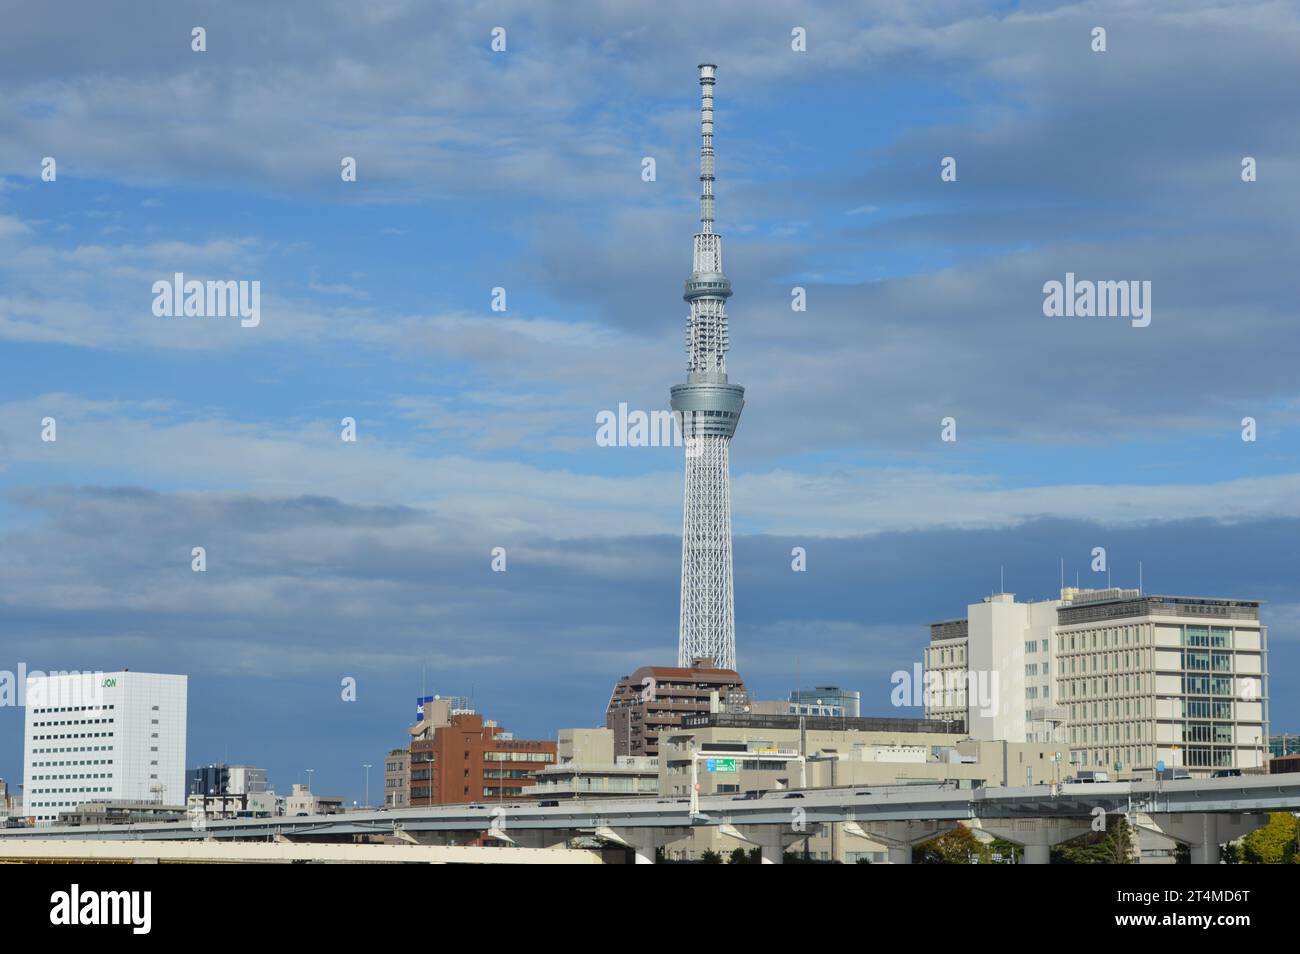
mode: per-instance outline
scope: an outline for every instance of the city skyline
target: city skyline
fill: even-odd
[[[744,4],[701,24],[684,2],[655,18],[580,4],[541,18],[525,5],[473,5],[444,16],[400,4],[360,24],[343,4],[288,12],[196,9],[154,3],[129,22],[93,7],[66,38],[56,10],[35,9],[12,26],[0,74],[0,593],[1,669],[133,669],[189,675],[189,761],[264,764],[281,791],[314,766],[319,790],[361,792],[361,765],[401,734],[420,690],[462,696],[524,738],[550,738],[561,726],[599,725],[612,681],[644,665],[670,665],[681,636],[682,448],[598,447],[593,420],[608,408],[666,409],[665,383],[681,379],[683,241],[694,221],[700,112],[689,87],[697,64],[718,62],[724,82],[718,179],[737,307],[735,377],[751,386],[744,439],[730,459],[740,674],[763,697],[816,681],[861,690],[863,712],[891,715],[889,675],[918,661],[929,627],[997,588],[1045,599],[1066,579],[1148,590],[1258,600],[1270,632],[1274,733],[1300,728],[1294,673],[1300,665],[1300,470],[1294,365],[1296,155],[1286,10],[1194,4],[1157,16],[1117,3],[839,8]],[[158,317],[151,285],[175,275],[261,282],[261,323]],[[1046,317],[1042,286],[1067,278],[1152,281],[1151,324]],[[20,777],[22,710],[0,708],[0,777]],[[1089,49],[1097,21],[1109,28],[1109,50]],[[194,24],[207,27],[207,52],[189,49]],[[1259,159],[1258,181],[1241,181],[1242,157]],[[40,180],[45,156],[58,159],[57,181]],[[1089,569],[1097,546],[1107,548],[1107,573]],[[206,548],[206,572],[191,572],[193,547]],[[356,158],[356,182],[339,178],[343,157]],[[357,679],[357,702],[340,700],[343,679]],[[1240,439],[1244,417],[1259,422],[1256,442]],[[58,441],[41,441],[44,418],[57,419]],[[342,419],[355,419],[357,441],[340,441]]]

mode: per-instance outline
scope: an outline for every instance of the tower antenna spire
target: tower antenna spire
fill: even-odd
[[[700,64],[699,69],[699,80],[701,88],[701,144],[700,167],[701,196],[700,209],[701,233],[710,235],[713,231],[714,211],[713,183],[714,179],[713,121],[713,91],[716,80],[716,64]]]

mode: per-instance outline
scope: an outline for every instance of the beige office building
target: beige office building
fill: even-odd
[[[1258,602],[1233,600],[1131,595],[1119,600],[1075,603],[1061,607],[1054,641],[1059,664],[1057,676],[1060,704],[1065,710],[1070,759],[1077,767],[1109,769],[1122,775],[1150,774],[1159,763],[1188,768],[1195,777],[1220,769],[1263,770],[1267,755],[1268,723],[1267,662],[1267,628],[1260,623]]]
[[[1116,777],[1150,777],[1159,765],[1187,767],[1196,777],[1224,769],[1263,770],[1268,738],[1267,629],[1260,621],[1257,601],[1140,595],[1137,590],[1065,588],[1060,599],[1018,604],[1012,594],[996,594],[968,608],[968,618],[933,624],[926,652],[926,716],[941,719],[967,718],[972,736],[1059,745],[1073,770],[1104,770]]]

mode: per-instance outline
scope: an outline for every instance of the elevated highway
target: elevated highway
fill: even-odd
[[[542,848],[560,846],[572,835],[586,835],[632,848],[639,859],[653,858],[653,847],[703,826],[713,826],[761,848],[764,858],[775,861],[783,848],[806,837],[812,825],[837,824],[891,847],[891,861],[910,861],[910,845],[962,823],[1025,844],[1027,860],[1044,861],[1050,846],[1087,830],[1082,825],[1102,814],[1123,814],[1135,824],[1191,845],[1195,859],[1218,861],[1218,845],[1264,823],[1270,811],[1300,811],[1300,774],[1166,782],[1129,782],[960,789],[947,784],[872,786],[771,792],[762,796],[648,797],[573,800],[556,803],[509,802],[356,812],[335,815],[0,830],[0,846],[15,840],[185,840],[352,841],[378,835],[409,842],[490,840]]]

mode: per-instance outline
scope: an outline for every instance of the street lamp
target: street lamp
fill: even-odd
[[[371,763],[362,763],[365,770],[365,797],[364,804],[367,809],[369,806],[369,771],[372,766]]]

